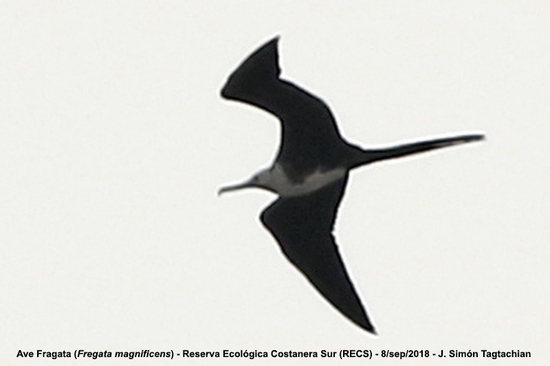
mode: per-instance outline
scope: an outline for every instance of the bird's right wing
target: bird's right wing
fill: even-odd
[[[276,239],[286,257],[300,270],[326,300],[344,315],[360,327],[372,333],[376,333],[374,327],[371,323],[348,275],[334,239],[332,232],[337,210],[345,188],[346,177],[306,196],[280,198],[276,201],[263,212],[261,218],[263,223]]]
[[[225,99],[238,101],[258,107],[278,117],[282,124],[282,133],[281,146],[278,159],[285,160],[291,160],[298,164],[297,169],[307,170],[310,166],[300,166],[300,160],[319,162],[342,149],[344,144],[338,130],[333,116],[327,105],[320,99],[294,84],[279,78],[281,72],[278,59],[278,38],[274,38],[259,48],[240,64],[238,68],[231,74],[222,89],[221,94]]]

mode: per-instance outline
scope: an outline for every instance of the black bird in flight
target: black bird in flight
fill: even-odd
[[[368,164],[450,146],[481,140],[485,137],[480,134],[473,134],[428,140],[381,149],[364,149],[349,143],[343,139],[338,130],[332,113],[322,100],[290,82],[280,78],[280,68],[278,62],[278,36],[262,46],[250,55],[229,77],[221,92],[223,98],[251,104],[276,116],[281,121],[282,137],[279,152],[272,166],[259,172],[246,182],[220,189],[219,193],[250,187],[262,188],[277,194],[279,198],[261,213],[261,221],[275,238],[284,254],[297,269],[301,271],[322,296],[351,321],[366,331],[376,334],[376,330],[369,318],[348,275],[332,233],[338,207],[344,193],[350,170]]]

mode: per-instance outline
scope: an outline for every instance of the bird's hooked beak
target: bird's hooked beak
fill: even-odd
[[[224,193],[238,190],[242,189],[247,188],[257,187],[256,181],[257,181],[256,177],[252,177],[252,178],[242,183],[227,186],[223,187],[218,190],[218,196]]]

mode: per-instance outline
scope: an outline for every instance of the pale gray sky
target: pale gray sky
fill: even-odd
[[[0,5],[0,271],[1,361],[15,364],[17,350],[198,350],[337,350],[344,349],[517,350],[531,351],[534,359],[514,361],[515,365],[539,365],[550,360],[550,269],[549,193],[550,87],[550,5],[543,1],[478,1],[447,2],[435,1],[262,1],[93,1],[3,1]],[[271,235],[259,224],[258,215],[275,196],[255,190],[217,198],[217,187],[245,178],[271,162],[279,140],[276,119],[251,107],[220,100],[219,90],[228,75],[252,50],[275,35],[281,35],[280,50],[283,74],[323,98],[331,106],[345,137],[366,147],[463,132],[485,131],[488,141],[354,171],[338,217],[337,238],[356,286],[381,336],[370,337],[333,310],[283,257]],[[337,364],[338,360],[300,360],[296,364]],[[417,361],[385,360],[384,365],[408,365]],[[243,360],[212,360],[215,364],[241,364]],[[494,361],[477,359],[460,364],[486,364]],[[148,360],[131,360],[134,365],[153,364]],[[444,364],[431,357],[423,365]],[[120,364],[112,359],[97,364]],[[274,358],[260,363],[278,364]],[[56,360],[61,366],[75,362]]]

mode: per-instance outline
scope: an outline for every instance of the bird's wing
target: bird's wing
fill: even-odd
[[[332,232],[337,210],[345,189],[347,176],[340,180],[308,195],[296,197],[279,198],[261,214],[261,219],[263,223],[276,239],[285,255],[307,278],[321,294],[326,299],[344,315],[363,329],[375,334],[375,329],[371,323],[348,275],[341,257]]]
[[[325,159],[330,163],[331,154],[335,154],[342,149],[344,144],[338,130],[332,113],[324,102],[294,84],[279,78],[281,71],[278,62],[278,38],[274,38],[252,53],[229,77],[221,92],[223,98],[240,101],[260,108],[278,117],[282,123],[282,139],[278,159],[296,164],[296,168],[304,170],[311,168],[308,163],[323,164]]]

